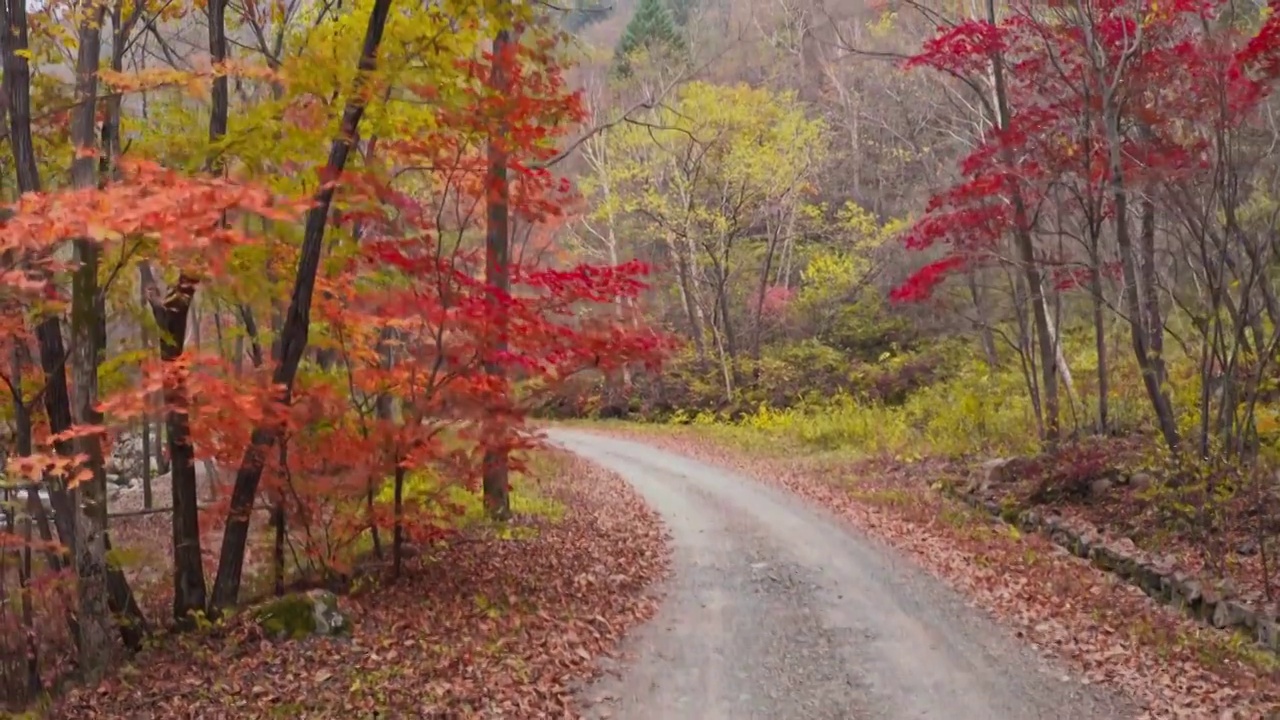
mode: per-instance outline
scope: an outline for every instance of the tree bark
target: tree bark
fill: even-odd
[[[684,251],[672,238],[668,236],[667,243],[674,260],[677,273],[678,287],[682,305],[688,321],[696,355],[701,361],[707,353],[703,317],[698,302],[689,261]]]
[[[160,348],[161,358],[167,369],[164,396],[172,498],[173,582],[173,616],[179,627],[192,627],[196,613],[206,610],[207,591],[203,570],[203,556],[198,504],[198,487],[194,448],[190,436],[187,389],[184,380],[175,369],[184,349],[199,280],[192,274],[181,272],[176,284],[161,300],[157,281],[144,265],[144,282],[148,287],[148,300],[161,331]],[[220,166],[214,146],[225,136],[228,124],[229,100],[227,77],[218,73],[213,79],[208,134],[210,147],[205,169],[216,172]],[[217,65],[226,61],[225,10],[227,0],[210,0],[207,5],[208,46],[212,64]],[[199,329],[197,320],[195,342],[199,347]]]
[[[161,330],[160,353],[167,374],[163,390],[169,455],[172,501],[173,616],[179,627],[191,628],[195,619],[193,615],[206,609],[207,596],[202,559],[203,555],[199,521],[197,475],[188,414],[188,391],[176,365],[184,351],[190,307],[196,289],[197,279],[184,273],[161,300],[158,283],[148,266],[144,264],[141,271],[149,302],[156,321]]]
[[[96,434],[79,437],[75,442],[78,451],[87,456],[92,477],[71,491],[80,498],[76,512],[74,557],[77,571],[80,669],[89,683],[98,680],[110,665],[113,656],[112,629],[107,597],[106,519],[106,483],[100,435]],[[96,410],[101,344],[99,325],[102,314],[98,288],[99,249],[94,239],[76,238],[71,243],[76,268],[72,280],[71,325],[72,351],[70,362],[75,391],[72,406],[72,421],[77,425],[100,425],[102,418]],[[91,153],[96,145],[95,121],[97,78],[101,47],[101,28],[106,6],[101,3],[80,22],[75,107],[71,119],[71,141],[76,154],[71,167],[71,182],[76,189],[97,187],[97,161]]]
[[[1105,435],[1109,433],[1109,367],[1108,363],[1105,318],[1105,310],[1101,276],[1101,267],[1097,249],[1097,237],[1091,239],[1090,256],[1090,284],[1093,326],[1095,337],[1095,347],[1098,360],[1097,371],[1098,390],[1097,407],[1097,429],[1099,433]]]
[[[376,69],[376,58],[391,7],[391,0],[375,0],[364,40],[355,84],[344,109],[338,137],[333,140],[323,177],[325,181],[315,195],[315,203],[307,214],[293,293],[280,337],[281,347],[272,381],[285,389],[282,401],[288,402],[293,382],[308,341],[311,302],[328,218],[335,191],[333,183],[342,172],[352,148],[365,107],[364,83],[367,75]],[[281,429],[272,424],[255,428],[237,473],[211,599],[210,613],[214,614],[236,603],[239,593],[251,513],[256,497],[267,452],[277,441]]]
[[[1051,445],[1056,444],[1059,434],[1059,409],[1056,344],[1052,334],[1043,288],[1043,281],[1036,256],[1026,205],[1021,192],[1015,187],[1011,197],[1014,210],[1014,241],[1029,295],[1041,366],[1044,431],[1045,440]],[[1004,79],[1004,61],[1000,51],[992,53],[992,62],[998,126],[1004,131],[1011,125],[1011,111]],[[996,24],[994,0],[987,0],[988,23]],[[1005,157],[1012,164],[1013,157]]]
[[[26,635],[27,674],[26,689],[28,700],[37,697],[41,690],[41,679],[39,669],[40,652],[36,639],[31,588],[32,578],[31,546],[33,541],[32,522],[36,514],[28,512],[20,521],[23,546],[19,551],[19,582],[21,598],[21,614],[23,631]],[[27,363],[24,350],[25,339],[19,339],[12,348],[9,380],[13,394],[15,445],[16,456],[29,457],[33,452],[32,425],[29,406],[23,392],[23,377]],[[31,497],[36,499],[36,505],[42,508],[36,491],[33,487],[27,493],[29,509]],[[5,491],[14,498],[20,491]]]
[[[495,325],[490,350],[491,359],[506,351],[507,346],[505,309],[503,305],[510,291],[509,187],[507,174],[508,152],[505,126],[500,123],[495,136],[489,138],[486,180],[487,199],[486,278],[490,295],[490,321]],[[490,443],[495,437],[500,445],[486,447],[483,459],[483,492],[484,504],[490,517],[504,521],[510,516],[508,451],[504,443],[506,427],[498,427],[501,432],[489,433]],[[489,81],[491,90],[498,98],[510,93],[510,79],[506,64],[515,47],[510,30],[501,30],[495,37],[492,50],[493,60]],[[505,383],[505,369],[493,358],[485,363],[485,372]]]
[[[1116,237],[1125,285],[1133,291],[1124,293],[1130,324],[1132,345],[1146,391],[1151,402],[1163,437],[1170,450],[1177,452],[1180,440],[1171,401],[1164,387],[1164,363],[1153,351],[1152,344],[1154,329],[1149,327],[1150,321],[1158,319],[1159,310],[1158,299],[1154,299],[1155,287],[1141,287],[1154,282],[1154,269],[1140,273],[1137,267],[1138,257],[1130,232],[1128,194],[1123,177],[1123,159],[1119,133],[1119,111],[1109,93],[1104,99],[1104,110],[1109,143],[1109,160],[1111,175],[1111,190],[1114,200],[1114,218]],[[1162,345],[1163,330],[1161,326],[1159,341]]]

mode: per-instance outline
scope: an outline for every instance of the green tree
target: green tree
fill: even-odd
[[[619,73],[629,74],[630,68],[629,58],[637,52],[646,51],[652,54],[672,53],[681,54],[686,48],[684,37],[676,24],[668,7],[660,0],[640,0],[635,14],[627,26],[616,50]]]

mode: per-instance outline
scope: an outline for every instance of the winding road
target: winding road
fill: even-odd
[[[672,535],[674,568],[659,615],[631,635],[624,650],[630,659],[584,692],[589,717],[619,720],[871,719],[1004,720],[1103,720],[1136,717],[1135,709],[1092,686],[1086,686],[969,606],[960,597],[904,559],[858,535],[850,526],[788,494],[725,470],[638,443],[557,428],[548,432],[551,442],[623,475],[661,515]]]

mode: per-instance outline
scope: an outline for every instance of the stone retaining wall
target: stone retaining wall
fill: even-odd
[[[1111,538],[1090,523],[1034,510],[1012,509],[986,491],[992,484],[986,479],[950,493],[970,506],[980,509],[1024,531],[1040,533],[1062,548],[1102,569],[1119,576],[1161,603],[1178,608],[1187,615],[1212,627],[1237,631],[1252,638],[1262,647],[1280,654],[1280,605],[1244,600],[1231,586],[1229,581],[1205,580],[1177,570],[1172,559],[1143,551],[1128,538]],[[983,467],[989,476],[993,473],[993,465],[989,463]]]

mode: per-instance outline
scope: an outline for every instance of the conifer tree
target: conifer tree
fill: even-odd
[[[686,46],[683,35],[676,25],[669,10],[662,0],[640,0],[635,13],[625,30],[616,51],[619,72],[624,75],[629,72],[628,57],[637,51],[644,50],[651,52],[683,52]]]

